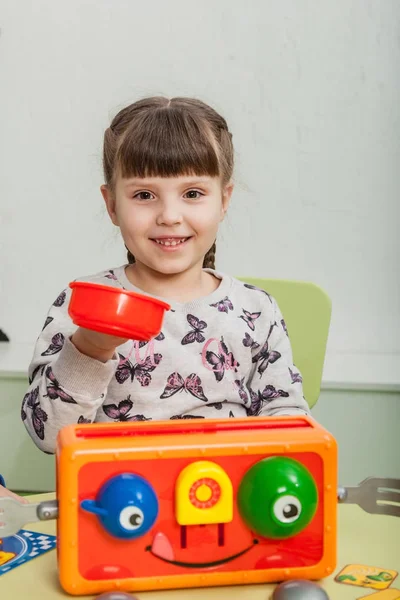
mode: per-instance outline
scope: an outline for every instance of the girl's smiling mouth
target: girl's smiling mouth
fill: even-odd
[[[192,236],[182,237],[170,236],[172,237],[166,237],[150,238],[150,240],[158,246],[160,250],[167,251],[175,251],[181,247],[185,246]]]

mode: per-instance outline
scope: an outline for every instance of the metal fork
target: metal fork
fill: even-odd
[[[365,511],[372,514],[380,514],[400,517],[400,479],[388,478],[379,478],[369,477],[355,487],[339,487],[338,492],[338,503],[357,504]]]
[[[45,501],[38,504],[24,504],[10,497],[4,497],[0,499],[0,539],[6,537],[13,535],[19,531],[24,526],[28,523],[51,520],[58,518],[58,500],[49,501]]]

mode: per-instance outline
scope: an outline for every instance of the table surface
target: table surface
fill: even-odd
[[[400,572],[400,518],[368,514],[358,507],[350,505],[340,505],[338,509],[338,558],[337,567],[333,575],[319,583],[325,589],[331,600],[353,600],[374,594],[374,590],[356,586],[336,583],[333,578],[347,564],[358,564],[379,567],[383,570],[394,570]],[[0,577],[0,596],[7,600],[52,600],[73,598],[62,591],[58,583],[56,557],[56,551],[51,551],[14,569]],[[143,600],[214,600],[219,599],[240,600],[269,600],[275,587],[271,584],[183,590],[134,593],[137,598]],[[31,530],[55,535],[55,521],[32,524],[25,528]],[[31,503],[55,498],[54,494],[41,494],[30,498]],[[400,574],[389,589],[400,589]],[[96,596],[74,597],[89,600]]]

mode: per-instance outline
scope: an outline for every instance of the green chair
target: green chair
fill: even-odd
[[[293,353],[294,363],[302,374],[304,395],[311,409],[316,403],[319,396],[331,314],[331,300],[322,289],[313,283],[287,280],[248,278],[239,277],[239,279],[266,291],[275,298],[283,315],[288,331]]]

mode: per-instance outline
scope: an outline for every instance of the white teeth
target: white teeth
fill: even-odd
[[[158,244],[168,246],[175,246],[182,243],[186,241],[187,238],[183,238],[179,240],[172,239],[174,240],[161,240],[157,239],[155,240]]]

